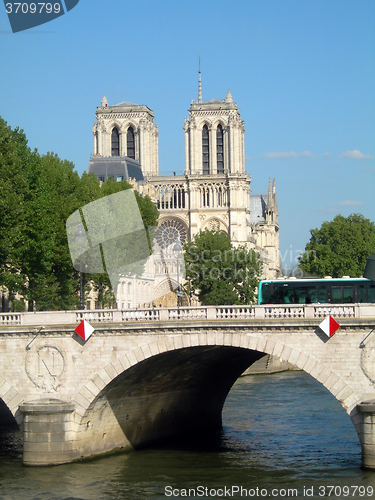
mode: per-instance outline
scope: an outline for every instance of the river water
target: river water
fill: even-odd
[[[3,433],[0,451],[0,499],[9,500],[136,500],[141,499],[159,500],[171,498],[273,498],[277,499],[302,498],[358,499],[363,498],[375,498],[375,472],[362,470],[359,441],[350,419],[335,398],[321,385],[303,372],[285,372],[277,374],[240,377],[230,392],[223,411],[223,431],[213,440],[205,444],[190,442],[181,444],[179,450],[172,446],[161,449],[144,450],[94,460],[87,462],[52,467],[36,468],[22,466],[19,434],[14,431]]]

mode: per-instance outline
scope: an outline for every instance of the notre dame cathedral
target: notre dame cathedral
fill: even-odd
[[[182,245],[187,238],[193,238],[201,229],[217,229],[230,235],[233,244],[243,244],[259,252],[264,263],[263,278],[274,279],[280,274],[278,213],[275,186],[275,181],[269,181],[267,195],[252,195],[250,191],[251,177],[245,172],[244,125],[239,110],[229,90],[225,99],[202,100],[201,74],[199,70],[198,99],[191,103],[188,116],[183,125],[185,140],[185,167],[183,175],[159,176],[158,147],[158,128],[154,121],[154,113],[148,106],[135,104],[125,101],[109,107],[105,95],[96,111],[96,120],[93,127],[94,153],[90,159],[88,173],[94,173],[103,183],[109,176],[118,181],[125,179],[134,184],[139,192],[149,195],[159,209],[159,233],[164,241],[174,241],[177,236]],[[154,302],[150,294],[143,292],[144,301],[134,298],[134,280],[124,279],[118,286],[117,296],[118,307],[124,309],[140,304],[150,305]],[[155,296],[165,298],[158,300],[157,305],[169,305],[176,302],[175,293],[168,279],[160,273],[159,281],[153,285],[158,291]]]

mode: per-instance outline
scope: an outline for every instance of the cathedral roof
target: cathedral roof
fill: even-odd
[[[222,103],[226,101],[222,99],[218,99],[214,98],[208,101],[204,101],[203,104],[216,103]]]
[[[205,101],[200,101],[198,98],[198,101],[193,100],[190,107],[189,111],[193,111],[206,110],[206,111],[215,109],[226,110],[238,110],[238,109],[228,88],[227,96],[223,99],[219,99],[215,98]]]
[[[250,223],[254,223],[256,224],[260,223],[265,222],[265,212],[267,201],[267,195],[250,195]]]
[[[108,102],[105,96],[104,96],[101,102],[101,107],[98,107],[96,111],[96,116],[103,115],[101,116],[109,115],[112,113],[128,113],[132,112],[139,113],[147,113],[152,121],[154,117],[153,111],[146,105],[142,104],[136,104],[126,100],[116,104],[112,105],[108,105]]]
[[[125,180],[129,181],[130,179],[134,179],[139,182],[144,180],[143,175],[139,161],[124,156],[120,157],[113,156],[109,157],[105,157],[98,155],[92,155],[88,166],[87,173],[94,173],[97,177],[104,181],[111,177],[117,180],[117,177],[121,177]]]
[[[129,102],[130,101],[123,101],[123,102],[113,105],[113,107],[121,107],[134,106],[138,106],[137,104]]]

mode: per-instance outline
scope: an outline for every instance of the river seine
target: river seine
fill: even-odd
[[[362,499],[375,498],[375,472],[361,470],[360,445],[352,423],[343,408],[324,387],[303,372],[285,372],[280,374],[248,376],[239,379],[230,392],[223,411],[223,430],[219,436],[207,443],[184,442],[179,448],[169,447],[139,451],[80,463],[52,467],[36,468],[22,466],[19,432],[11,431],[2,435],[0,445],[0,500],[129,500],[181,498],[197,499],[202,498],[263,498],[280,499],[299,498]]]

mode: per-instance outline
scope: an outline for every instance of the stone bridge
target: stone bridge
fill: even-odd
[[[23,431],[24,445],[23,460],[27,465],[44,465],[64,463],[121,449],[135,449],[175,436],[213,432],[221,427],[221,412],[227,395],[236,379],[253,363],[266,354],[277,356],[310,374],[338,399],[349,415],[357,431],[362,449],[362,466],[375,469],[375,305],[299,305],[287,307],[234,306],[116,311],[85,311],[10,313],[0,315],[0,404],[7,407]],[[340,329],[329,339],[318,325],[330,313],[341,325]],[[96,329],[86,343],[73,331],[84,317]]]

